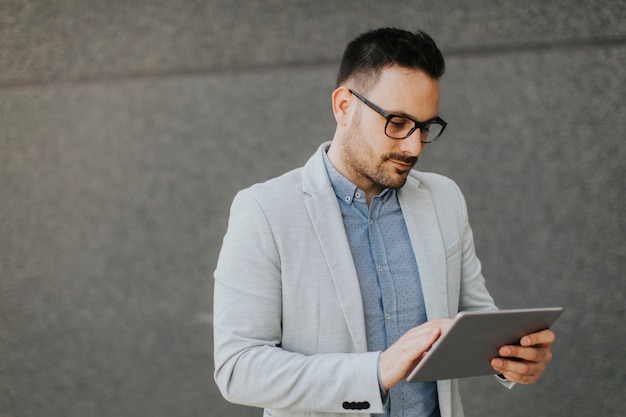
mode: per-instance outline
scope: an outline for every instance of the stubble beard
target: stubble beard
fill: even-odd
[[[344,161],[350,172],[351,176],[364,179],[372,183],[386,188],[397,189],[401,188],[406,182],[410,169],[406,170],[401,170],[394,166],[391,166],[387,161],[391,159],[410,164],[412,169],[418,161],[418,157],[407,157],[406,155],[390,153],[379,156],[375,154],[373,150],[365,140],[360,128],[360,114],[356,113],[351,129],[346,133],[344,152]]]

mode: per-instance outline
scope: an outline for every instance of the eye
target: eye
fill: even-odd
[[[388,121],[386,128],[386,133],[389,137],[400,139],[405,137],[415,128],[415,124],[412,120],[402,117],[396,116],[392,116]]]
[[[404,118],[398,117],[394,117],[390,119],[389,124],[393,126],[395,128],[400,129],[411,128],[413,123],[409,120]]]

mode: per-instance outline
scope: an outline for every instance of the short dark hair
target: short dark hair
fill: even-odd
[[[336,87],[343,85],[347,80],[354,79],[356,86],[366,93],[377,81],[382,70],[390,66],[395,65],[423,71],[434,79],[439,79],[445,71],[445,62],[442,54],[432,38],[423,31],[411,32],[404,30],[392,28],[380,28],[360,35],[348,44],[343,55],[336,81]]]

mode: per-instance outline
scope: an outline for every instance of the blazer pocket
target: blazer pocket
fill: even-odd
[[[449,259],[455,255],[459,252],[459,242],[460,241],[456,240],[455,241],[445,247],[445,253],[446,259]]]

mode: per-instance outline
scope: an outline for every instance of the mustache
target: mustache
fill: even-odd
[[[407,164],[412,164],[412,165],[418,162],[418,157],[411,157],[401,154],[395,154],[392,153],[384,155],[383,159],[386,160],[392,159],[395,160],[406,163]]]

